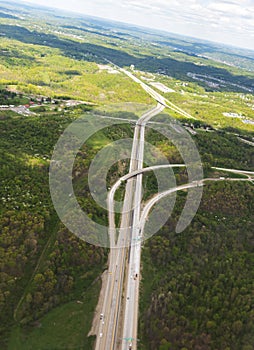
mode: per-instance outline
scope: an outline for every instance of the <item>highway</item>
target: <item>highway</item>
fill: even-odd
[[[136,185],[134,197],[134,202],[133,217],[131,231],[129,253],[126,279],[127,283],[124,302],[123,332],[123,336],[122,349],[130,348],[134,349],[136,348],[137,330],[137,317],[132,317],[139,312],[137,308],[138,302],[134,300],[138,295],[135,286],[134,281],[137,280],[135,276],[136,272],[136,265],[137,265],[141,255],[141,251],[137,252],[137,245],[132,243],[134,241],[138,238],[138,232],[137,228],[139,223],[140,218],[142,195],[142,186],[143,172],[140,172],[136,177]],[[158,104],[153,113],[148,113],[141,117],[137,123],[136,128],[139,128],[139,142],[136,157],[136,167],[138,171],[142,170],[143,166],[145,136],[145,127],[147,122],[154,116],[160,113],[165,108],[163,104]],[[127,338],[134,339],[129,341],[128,342]]]
[[[223,181],[236,182],[242,181],[243,182],[249,182],[253,180],[252,178],[247,178],[243,179],[239,178],[226,178],[222,177],[220,178],[207,178],[187,184],[183,185],[170,189],[169,190],[158,194],[148,201],[145,206],[142,212],[140,220],[138,229],[139,229],[140,238],[142,238],[144,228],[150,211],[155,204],[163,198],[175,192],[197,187],[205,185],[206,182],[219,182]],[[226,169],[225,167],[224,171],[230,171],[234,173],[240,174],[244,174],[246,173],[246,171],[242,170]],[[247,173],[254,175],[254,172],[248,172],[248,170]],[[218,169],[222,170],[222,168],[216,168],[214,169]]]
[[[140,169],[134,171],[120,178],[112,187],[109,193],[108,198],[108,211],[110,214],[110,222],[112,222],[113,223],[109,226],[112,227],[114,226],[115,218],[114,220],[115,215],[114,210],[114,200],[115,194],[117,190],[121,185],[124,182],[128,180],[133,177],[135,177],[139,174],[149,172],[160,169],[186,167],[186,165],[184,164],[166,164],[164,165],[157,165]],[[116,230],[112,230],[112,235],[114,235]]]
[[[131,214],[132,198],[134,182],[133,179],[129,179],[126,185],[126,190],[123,207],[119,237],[118,239],[121,244],[122,248],[118,248],[116,242],[116,231],[115,226],[114,213],[109,210],[109,225],[110,247],[109,263],[107,284],[104,298],[103,307],[101,311],[99,330],[97,337],[96,345],[95,349],[115,349],[117,340],[118,328],[122,291],[126,254],[127,252],[125,247],[127,238],[130,234]],[[133,142],[132,154],[131,158],[133,159],[136,151],[138,141],[137,132],[135,129],[135,132]],[[130,167],[130,172],[134,171],[134,163],[132,160]]]
[[[139,220],[140,206],[141,202],[142,180],[142,173],[140,172],[135,179],[133,175],[126,178],[127,182],[121,220],[119,236],[117,237],[115,225],[114,206],[114,192],[110,191],[107,201],[108,203],[110,250],[108,276],[103,305],[101,312],[100,322],[95,347],[96,350],[117,349],[118,344],[118,340],[121,335],[119,332],[119,325],[121,310],[121,303],[123,292],[123,285],[126,260],[128,249],[126,248],[131,240],[132,232],[133,222]],[[162,104],[158,104],[157,106],[146,113],[140,118],[136,124],[134,133],[129,173],[132,174],[142,169],[143,165],[144,142],[145,132],[145,124],[154,116],[158,114],[165,108]],[[136,204],[138,200],[138,205],[132,208],[134,197]]]
[[[130,78],[135,82],[141,86],[151,97],[159,103],[163,105],[173,111],[187,118],[195,120],[197,119],[191,115],[180,108],[161,95],[153,89],[138,78],[133,74],[127,70],[118,66],[114,63],[107,59],[105,59],[106,62],[112,64],[116,70],[118,70],[129,77]]]
[[[116,69],[117,69],[129,77],[134,81],[140,85],[146,92],[158,102],[162,104],[166,107],[175,112],[187,118],[193,119],[196,120],[196,118],[192,116],[171,102],[165,98],[142,81],[135,76],[130,72],[125,69],[121,68],[117,66],[113,63],[109,61],[107,61],[114,65]]]
[[[131,345],[131,349],[137,349],[137,340],[138,318],[139,294],[141,249],[141,245],[144,227],[151,209],[159,200],[175,192],[197,187],[202,186],[209,181],[249,181],[249,179],[240,179],[230,178],[226,179],[222,178],[209,178],[198,181],[195,181],[191,183],[182,185],[168,190],[157,195],[148,202],[140,215],[140,211],[138,211],[140,219],[133,220],[132,235],[132,243],[130,248],[128,269],[127,276],[127,286],[125,296],[124,321],[122,344],[122,350],[127,350]],[[141,198],[139,197],[134,199],[137,203],[141,203]],[[161,168],[164,166],[156,166],[151,168]],[[143,174],[147,168],[141,170]]]
[[[216,167],[212,167],[212,169],[215,169],[221,171],[233,173],[241,175],[245,175],[249,177],[247,178],[250,178],[254,176],[254,172],[242,170],[232,169],[222,168]]]
[[[138,310],[139,300],[140,267],[141,249],[141,241],[144,229],[150,210],[158,201],[174,192],[196,187],[202,186],[209,181],[250,181],[250,179],[224,178],[209,178],[176,187],[155,196],[146,204],[140,215],[140,207],[134,208],[140,216],[140,220],[136,215],[132,215],[132,230],[128,227],[122,226],[122,232],[126,232],[128,236],[120,235],[118,242],[112,250],[111,257],[111,263],[112,269],[109,269],[111,273],[109,274],[103,313],[104,315],[101,325],[105,325],[105,318],[107,314],[110,321],[106,323],[108,331],[106,334],[106,327],[101,327],[99,341],[97,344],[101,344],[101,349],[118,349],[116,336],[122,340],[121,350],[130,349],[137,349]],[[133,171],[118,180],[109,193],[108,199],[112,214],[115,214],[112,205],[114,206],[114,195],[116,190],[122,182],[130,180],[140,174],[157,169],[169,167],[181,167],[185,166],[184,164],[160,165],[154,166],[147,168],[141,168],[142,152],[142,146],[136,161],[134,155],[138,150],[135,145],[133,155],[133,161],[131,167]],[[131,237],[132,243],[129,252],[129,257],[127,275],[127,285],[124,302],[124,314],[123,333],[122,338],[116,328],[112,331],[112,326],[116,325],[112,320],[119,319],[119,307],[122,294],[124,267],[126,254],[126,250],[123,246]],[[254,175],[254,172],[249,171],[214,167],[214,169],[225,171],[230,171],[239,174],[243,174]],[[140,193],[136,183],[135,197],[133,198],[141,204]],[[127,192],[126,205],[129,207],[131,200],[129,196],[131,192]],[[115,334],[114,341],[108,341],[110,338],[110,332]],[[111,223],[114,228],[114,219],[113,217]],[[136,133],[135,144],[137,143],[138,138]],[[107,300],[111,299],[111,308]],[[121,283],[117,283],[117,278],[120,278]],[[114,279],[116,279],[116,286],[114,289]],[[143,135],[140,139],[140,144],[143,139]],[[114,234],[114,240],[112,235],[112,241],[116,240]],[[137,167],[141,169],[134,170]],[[113,297],[117,294],[117,298]]]
[[[139,240],[139,231],[138,227],[140,218],[142,193],[142,180],[143,176],[142,173],[137,175],[136,180],[136,184],[134,198],[134,203],[133,218],[131,226],[130,238],[129,259],[127,269],[127,283],[124,301],[123,327],[122,340],[122,350],[129,349],[137,349],[138,312],[140,264],[141,256],[141,243]],[[141,170],[143,166],[144,143],[145,139],[145,127],[147,122],[154,116],[162,111],[166,107],[188,118],[194,118],[167,100],[162,96],[140,80],[131,73],[123,68],[116,67],[122,72],[128,76],[137,83],[158,102],[158,104],[154,111],[149,112],[141,117],[138,121],[135,128],[133,147],[133,152],[131,160],[131,164],[135,162],[137,170]],[[139,144],[136,143],[138,136],[139,133]],[[133,156],[136,151],[136,162]],[[131,174],[133,168],[130,166],[130,172]],[[112,214],[108,215],[113,219]]]
[[[110,247],[108,276],[102,306],[95,346],[95,350],[137,350],[137,344],[138,314],[139,300],[140,267],[141,255],[141,241],[144,229],[150,210],[158,201],[174,192],[204,185],[206,181],[251,181],[253,173],[239,170],[231,171],[240,174],[250,176],[246,179],[228,179],[220,178],[197,181],[170,189],[153,197],[145,206],[141,214],[142,190],[142,180],[144,172],[150,171],[161,168],[172,167],[179,167],[186,166],[182,164],[161,165],[143,169],[144,148],[145,136],[145,128],[148,121],[162,111],[166,107],[186,117],[195,119],[187,113],[171,103],[128,71],[114,65],[119,70],[128,76],[136,82],[158,102],[157,106],[146,113],[136,122],[134,133],[130,163],[129,173],[117,181],[109,193],[107,199],[109,226]],[[114,199],[116,190],[126,180],[126,186],[119,233],[115,226]],[[229,171],[229,169],[219,168],[214,168],[220,171]]]

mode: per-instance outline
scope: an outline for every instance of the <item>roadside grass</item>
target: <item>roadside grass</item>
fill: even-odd
[[[15,326],[12,332],[8,348],[10,350],[65,350],[69,349],[74,350],[92,350],[95,339],[95,337],[86,337],[91,328],[94,313],[97,303],[101,286],[100,280],[97,280],[78,300],[69,302],[52,310],[46,315],[39,320],[37,326],[29,327]]]
[[[99,150],[111,143],[111,140],[105,136],[105,135],[102,131],[98,131],[97,133],[87,140],[86,144],[94,150],[98,151]]]

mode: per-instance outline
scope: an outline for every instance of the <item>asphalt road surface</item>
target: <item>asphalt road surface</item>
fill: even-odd
[[[249,172],[231,169],[232,173],[247,175],[248,179],[206,179],[173,188],[158,194],[148,202],[141,213],[142,189],[142,181],[143,173],[157,168],[183,166],[183,164],[156,166],[143,169],[143,165],[145,134],[145,127],[147,122],[153,117],[160,113],[166,107],[186,117],[190,118],[191,116],[167,100],[149,86],[145,84],[131,73],[119,67],[115,67],[132,79],[137,83],[158,102],[157,106],[146,113],[136,122],[134,133],[130,165],[129,174],[118,180],[109,193],[107,201],[108,206],[110,246],[109,265],[107,283],[100,318],[99,330],[97,335],[95,349],[98,350],[137,350],[137,344],[138,315],[139,299],[140,268],[141,252],[141,241],[145,224],[148,218],[149,213],[154,204],[164,197],[172,193],[177,191],[195,187],[203,186],[206,181],[222,181],[226,180],[230,181],[248,181],[253,180],[253,172]],[[126,187],[120,226],[119,235],[115,227],[114,196],[116,191],[123,181],[126,181]],[[217,170],[226,171],[230,169],[216,168]]]

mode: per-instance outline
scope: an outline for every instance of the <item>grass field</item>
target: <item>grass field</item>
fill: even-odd
[[[51,311],[45,316],[39,320],[37,326],[33,328],[18,326],[13,329],[8,348],[10,350],[63,350],[71,349],[74,350],[87,350],[92,349],[93,341],[94,341],[93,337],[87,337],[87,335],[90,330],[94,312],[99,294],[101,283],[98,281],[92,285],[80,299],[79,301],[73,301],[56,308]]]

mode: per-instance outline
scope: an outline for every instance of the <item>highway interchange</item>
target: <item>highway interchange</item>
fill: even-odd
[[[202,186],[208,181],[253,181],[254,177],[254,173],[239,170],[219,168],[214,168],[220,171],[225,171],[248,176],[244,179],[216,178],[205,179],[198,181],[194,181],[190,183],[172,188],[153,197],[144,207],[141,212],[142,194],[142,185],[143,173],[157,169],[171,167],[184,167],[184,164],[159,165],[143,169],[144,148],[145,140],[145,129],[146,125],[149,120],[163,111],[166,107],[188,118],[192,118],[190,115],[171,103],[150,87],[141,81],[128,71],[114,65],[116,69],[127,75],[137,83],[157,101],[157,106],[144,114],[136,123],[134,133],[130,163],[129,173],[117,181],[110,191],[107,199],[109,222],[110,252],[106,286],[99,318],[99,324],[95,347],[96,350],[136,350],[138,342],[138,318],[141,248],[142,240],[145,224],[147,220],[151,209],[161,199],[175,192],[197,187]],[[120,229],[118,235],[115,225],[114,202],[115,192],[123,182],[126,182],[125,194],[122,211]]]

